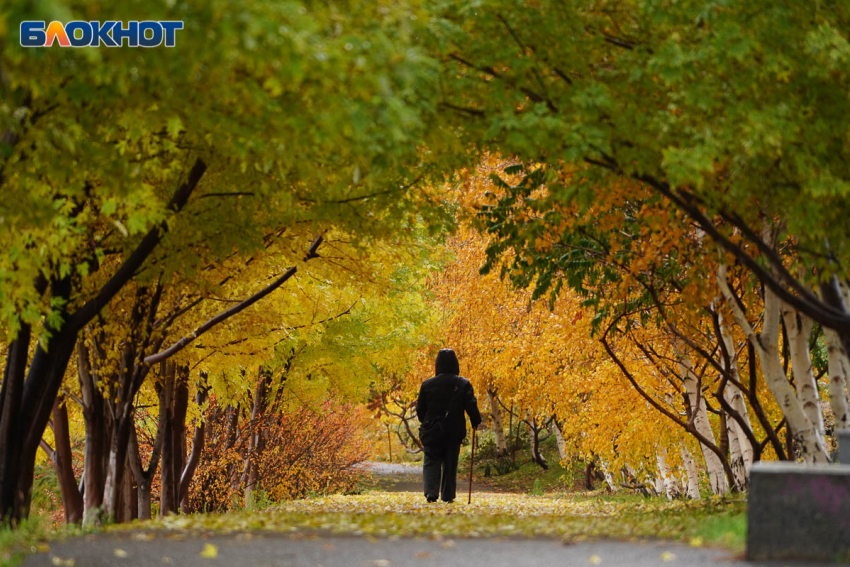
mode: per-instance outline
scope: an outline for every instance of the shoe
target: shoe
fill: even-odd
[[[444,500],[445,503],[448,504],[454,503],[454,499],[449,499],[451,500]]]
[[[428,503],[433,503],[437,501],[437,497],[432,495],[426,495],[426,499]]]

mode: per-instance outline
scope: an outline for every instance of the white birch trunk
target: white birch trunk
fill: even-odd
[[[664,480],[659,473],[653,480],[653,488],[656,494],[660,494],[664,493],[665,489],[665,485]]]
[[[557,446],[559,453],[560,459],[562,463],[566,462],[568,459],[568,455],[565,440],[562,433],[559,421],[557,419],[553,419],[551,427],[552,427],[552,431],[556,439]]]
[[[672,500],[677,497],[681,496],[681,492],[674,476],[671,472],[667,463],[667,452],[665,448],[659,447],[656,451],[656,456],[658,469],[658,473],[663,485],[663,492],[667,495],[668,500]],[[656,492],[662,493],[656,485]]]
[[[736,489],[740,491],[746,491],[748,484],[748,476],[747,471],[744,465],[744,460],[741,445],[748,444],[748,439],[739,437],[740,427],[734,427],[737,425],[731,417],[725,416],[727,423],[727,434],[729,442],[730,466],[732,470]],[[726,397],[726,391],[723,396]]]
[[[488,389],[487,392],[487,397],[493,422],[493,426],[498,456],[507,454],[507,445],[504,430],[504,422],[501,408],[495,393]]]
[[[835,429],[843,429],[850,428],[850,404],[848,400],[847,388],[850,377],[850,359],[837,333],[831,329],[824,328],[824,332],[827,346],[830,402],[835,418]]]
[[[616,483],[605,460],[600,458],[599,461],[599,465],[603,473],[604,478],[607,485],[609,489],[613,492],[618,491],[620,487],[618,483]]]
[[[748,428],[752,429],[744,396],[737,383],[742,383],[738,365],[738,356],[731,332],[721,313],[719,319],[720,335],[730,359],[730,366],[729,371],[736,382],[728,381],[724,391],[724,397],[729,404],[741,417]],[[727,421],[730,430],[734,430],[740,451],[745,480],[748,480],[750,471],[754,460],[754,449],[749,439],[745,434],[741,424],[731,416]],[[734,472],[736,465],[733,461],[732,466]]]
[[[688,353],[678,354],[678,363],[681,375],[683,379],[689,406],[693,416],[694,427],[703,437],[711,443],[715,443],[714,435],[707,415],[706,404],[693,369],[693,364]],[[700,442],[700,446],[706,466],[712,492],[719,495],[725,494],[729,491],[729,487],[722,461],[709,447]]]
[[[757,354],[766,383],[792,429],[795,441],[803,456],[805,463],[825,463],[829,461],[825,445],[819,441],[813,425],[804,411],[784,372],[779,355],[778,343],[779,337],[780,303],[778,298],[769,288],[765,287],[764,311],[762,332],[757,335],[734,297],[726,279],[727,265],[720,264],[717,275],[717,283],[738,325],[742,328]]]
[[[798,312],[782,301],[780,309],[785,323],[790,349],[791,365],[797,392],[797,397],[814,429],[819,442],[826,446],[824,421],[820,404],[818,388],[814,374],[809,345],[813,323],[807,316]]]
[[[690,453],[684,445],[680,448],[687,479],[685,494],[689,499],[700,500],[699,479],[699,472],[695,461]]]

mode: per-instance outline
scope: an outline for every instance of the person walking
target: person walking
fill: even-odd
[[[421,424],[420,437],[424,447],[424,462],[423,469],[424,493],[428,502],[435,502],[439,496],[444,502],[452,503],[456,497],[457,471],[461,443],[466,435],[466,423],[464,412],[468,413],[473,430],[477,428],[482,420],[472,385],[466,378],[459,376],[459,364],[455,351],[442,348],[436,356],[435,375],[422,383],[416,405],[416,413]]]

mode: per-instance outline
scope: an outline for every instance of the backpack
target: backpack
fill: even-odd
[[[460,390],[460,377],[457,377],[454,391],[452,396],[449,401],[445,414],[441,416],[437,416],[428,421],[422,423],[419,429],[419,438],[423,445],[430,446],[438,446],[447,444],[449,435],[445,421],[451,411],[452,405]]]

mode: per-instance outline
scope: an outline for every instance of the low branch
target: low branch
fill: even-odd
[[[144,359],[144,363],[149,366],[164,361],[180,351],[199,337],[220,323],[237,314],[266,296],[290,279],[298,270],[297,266],[292,266],[270,284],[255,294],[229,309],[221,312],[200,326],[196,330],[180,339],[168,348],[158,353],[149,356]],[[323,236],[319,235],[313,242],[304,257],[305,262],[313,258],[318,257],[317,250],[323,241]]]

